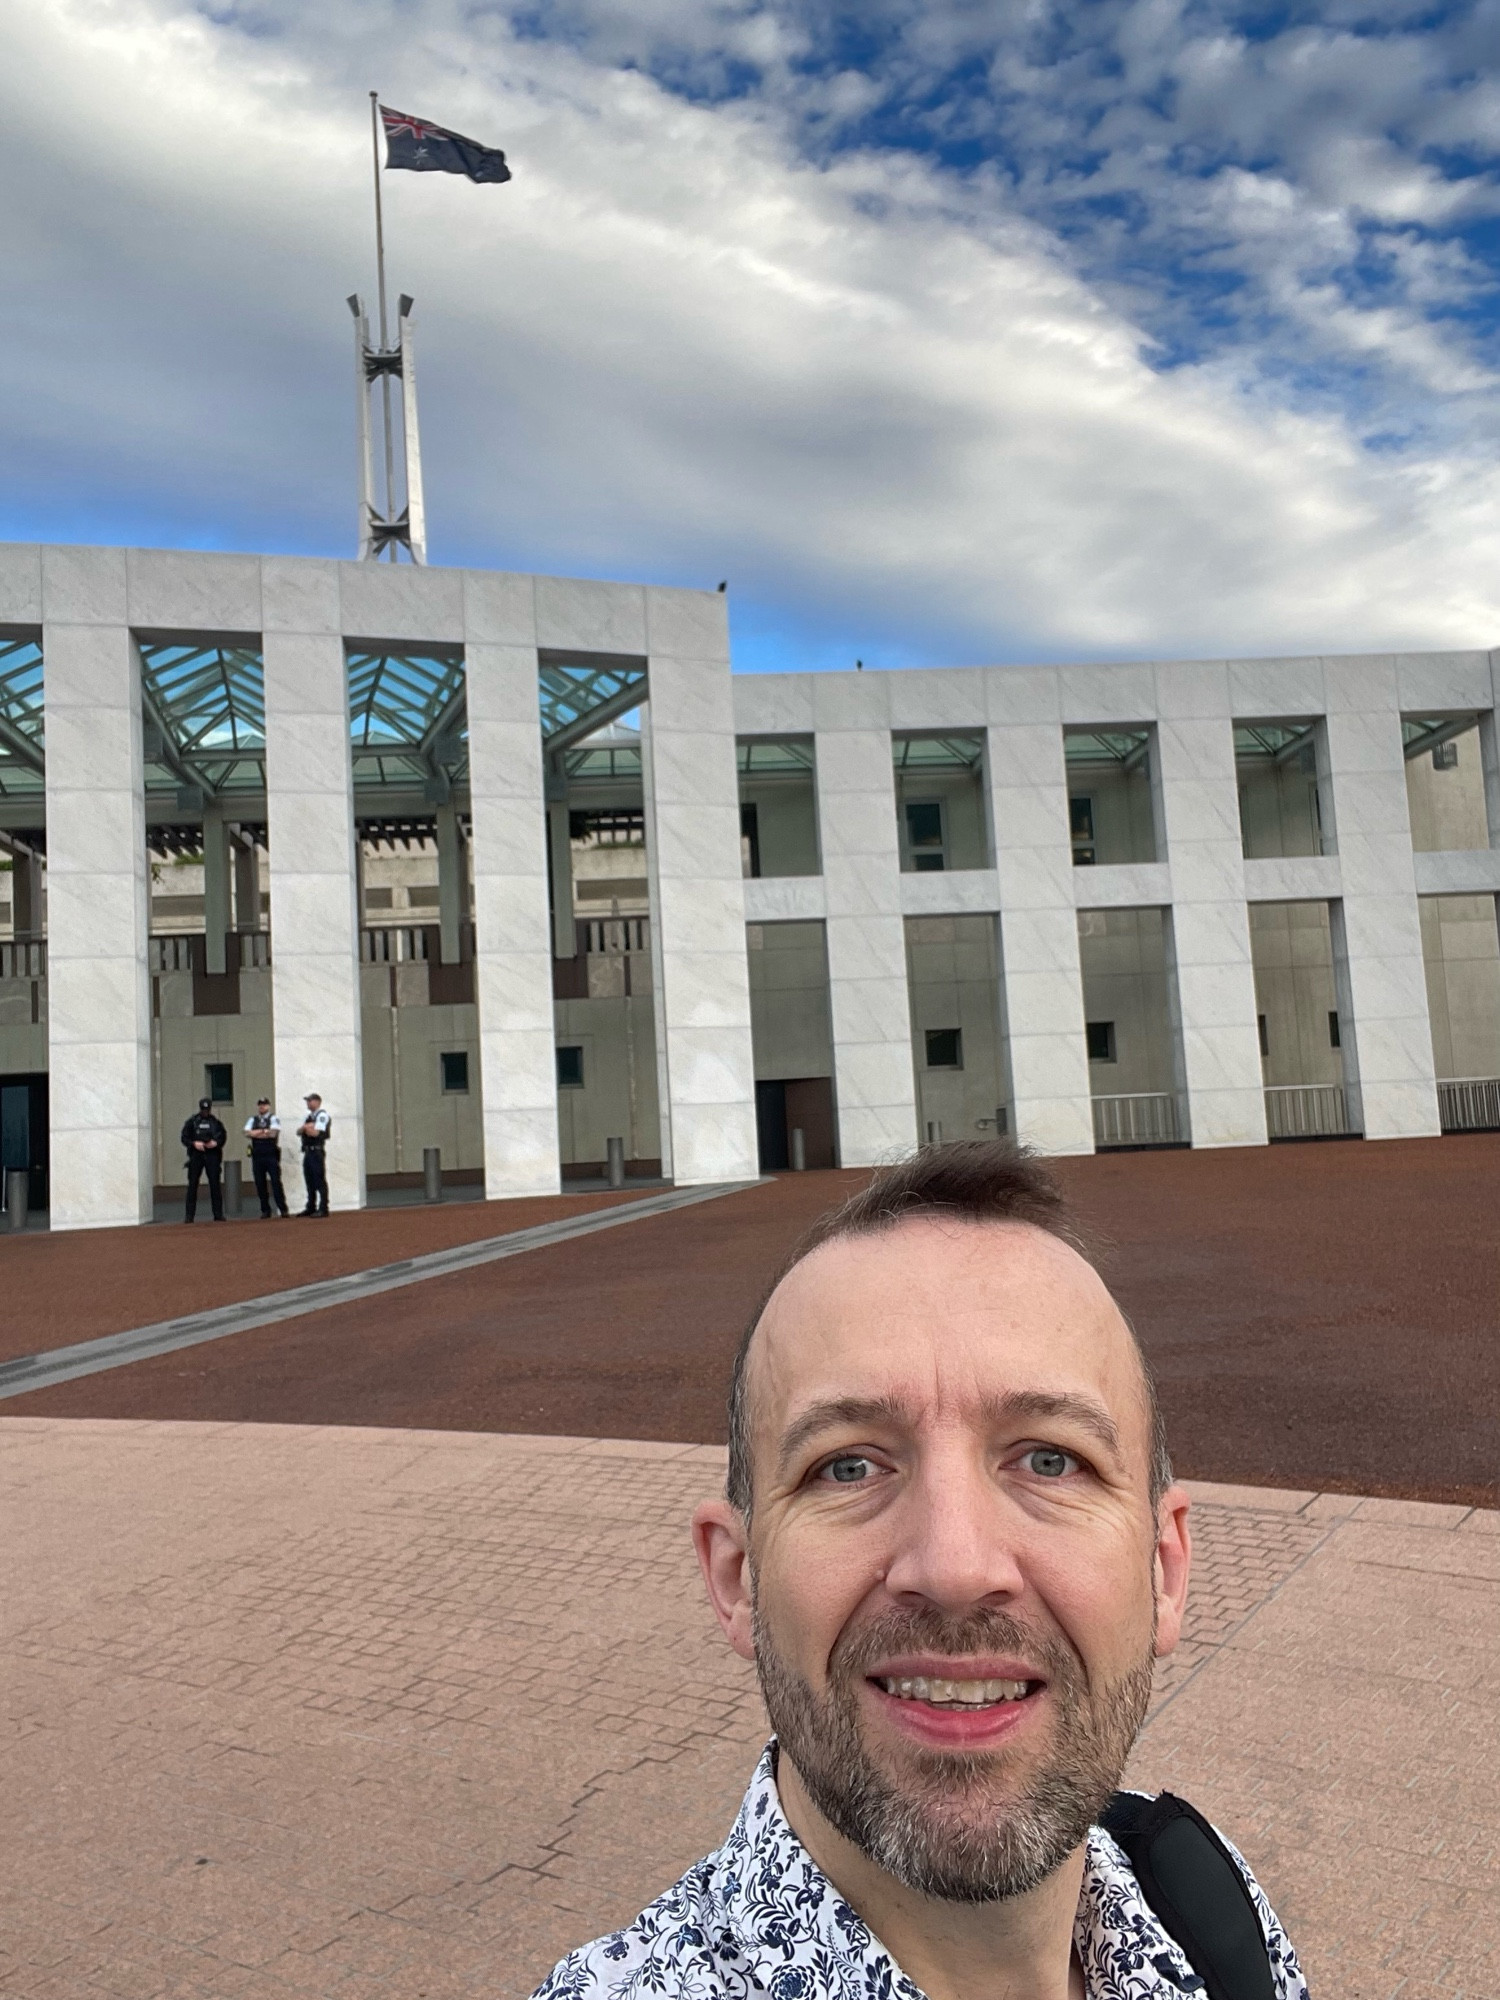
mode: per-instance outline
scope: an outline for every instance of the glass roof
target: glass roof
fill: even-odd
[[[258,649],[231,646],[141,642],[141,650],[147,790],[197,788],[207,797],[265,792],[264,660]]]
[[[347,658],[354,782],[358,787],[389,786],[410,791],[414,786],[442,793],[453,780],[467,776],[468,760],[464,665],[459,651],[371,652],[350,647]]]
[[[1461,736],[1477,726],[1477,716],[1471,713],[1455,715],[1404,715],[1401,720],[1404,754],[1408,761]]]
[[[742,738],[737,741],[738,768],[741,774],[769,775],[812,774],[815,762],[812,738],[771,739],[767,738]]]
[[[1150,733],[1148,729],[1064,729],[1065,760],[1070,764],[1112,764],[1134,768],[1143,762],[1149,749]]]
[[[539,667],[540,699],[544,748],[560,751],[636,708],[647,693],[646,662],[632,658],[571,660],[555,655],[543,655]]]
[[[1285,720],[1234,724],[1235,755],[1238,762],[1271,762],[1285,764],[1294,762],[1302,752],[1312,748],[1316,723]]]
[[[39,797],[44,791],[43,661],[40,646],[32,639],[0,639],[0,797]]]
[[[983,755],[983,739],[980,735],[953,734],[897,737],[893,739],[894,767],[899,771],[979,770]]]
[[[594,781],[627,780],[639,783],[642,776],[642,756],[639,732],[620,722],[602,728],[561,754],[568,777],[584,782]]]

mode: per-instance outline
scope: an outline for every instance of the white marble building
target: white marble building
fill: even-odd
[[[1495,655],[1482,653],[732,676],[725,597],[709,592],[434,568],[99,548],[0,547],[0,919],[0,1075],[11,1147],[45,1077],[52,1227],[140,1223],[176,1172],[175,1131],[209,1076],[233,1124],[264,1088],[288,1111],[317,1088],[337,1119],[329,1173],[337,1206],[359,1206],[371,1180],[413,1178],[428,1143],[494,1198],[556,1190],[564,1174],[597,1173],[613,1136],[637,1172],[708,1184],[788,1163],[862,1165],[998,1125],[1053,1153],[1129,1144],[1255,1145],[1290,1136],[1412,1137],[1500,1124],[1500,808]]]

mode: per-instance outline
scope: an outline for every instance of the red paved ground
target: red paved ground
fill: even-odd
[[[1157,1367],[1180,1471],[1191,1477],[1496,1505],[1500,1498],[1500,1199],[1500,1137],[1333,1144],[1223,1152],[1114,1155],[1060,1165],[1087,1226],[1111,1243],[1102,1262]],[[9,1400],[3,1413],[334,1423],[721,1441],[728,1355],[767,1272],[812,1216],[865,1177],[855,1173],[798,1176],[581,1241]],[[30,1269],[31,1284],[6,1304],[34,1329],[44,1279],[69,1272],[69,1257],[107,1262],[113,1287],[134,1281],[140,1296],[109,1301],[111,1327],[163,1317],[160,1281],[187,1235],[153,1230],[37,1244],[54,1262],[17,1267],[7,1244],[0,1270]],[[424,1228],[433,1247],[539,1218],[514,1205],[334,1218],[327,1229],[350,1231],[348,1269],[410,1252]],[[260,1264],[237,1291],[229,1271],[197,1277],[224,1299],[267,1288]],[[79,1298],[100,1283],[74,1273]],[[44,1344],[10,1334],[12,1352]]]
[[[299,1217],[265,1223],[255,1219],[48,1234],[0,1235],[0,1361],[357,1271],[642,1197],[641,1191],[399,1208],[330,1215],[311,1232]]]

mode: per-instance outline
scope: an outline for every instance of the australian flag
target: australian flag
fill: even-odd
[[[379,107],[387,142],[386,167],[464,174],[475,183],[502,183],[512,179],[503,151],[487,147],[444,128],[383,106]]]

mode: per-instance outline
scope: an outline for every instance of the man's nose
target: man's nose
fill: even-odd
[[[1024,1586],[1015,1533],[999,1491],[986,1467],[961,1450],[940,1455],[920,1467],[895,1515],[897,1546],[886,1572],[886,1586],[893,1596],[920,1597],[945,1611],[959,1613],[987,1600],[1015,1598]]]

